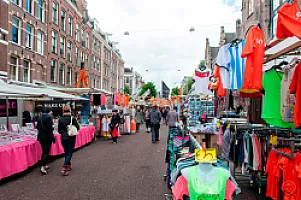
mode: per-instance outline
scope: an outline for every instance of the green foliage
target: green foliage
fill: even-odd
[[[130,95],[130,90],[129,86],[125,84],[124,87],[124,94]]]
[[[171,92],[171,96],[175,96],[179,95],[179,88],[177,87],[173,88],[172,88]]]
[[[193,84],[193,80],[191,76],[188,80],[188,93],[191,89]]]
[[[153,84],[155,83],[149,82],[143,85],[141,90],[139,94],[139,96],[143,95],[149,88],[150,94],[148,95],[152,97],[156,97],[157,94],[157,90],[155,85]]]
[[[198,66],[198,67],[200,70],[204,70],[205,67],[206,69],[205,60],[201,60]]]

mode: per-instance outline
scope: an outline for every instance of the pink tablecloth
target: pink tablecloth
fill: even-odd
[[[79,134],[76,136],[76,140],[75,149],[76,149],[83,146],[87,144],[93,140],[94,136],[96,130],[94,126],[90,126],[88,127],[82,128],[79,130]],[[50,153],[51,156],[55,156],[60,155],[64,153],[64,151],[63,147],[61,143],[61,135],[57,134],[55,135],[56,139],[56,143],[53,144],[51,148]]]
[[[0,180],[4,178],[23,171],[27,169],[37,163],[41,158],[42,150],[40,145],[38,141],[34,140],[25,140],[27,141],[18,142],[2,146],[0,146]],[[78,148],[92,141],[94,137],[95,131],[95,126],[80,128],[79,134],[76,139],[76,143],[75,148]],[[60,140],[61,136],[60,135],[56,135],[57,142],[52,146],[50,155],[60,155],[64,153],[62,145]]]

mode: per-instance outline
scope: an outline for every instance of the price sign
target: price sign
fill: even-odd
[[[214,148],[210,148],[206,149],[206,151],[202,149],[195,149],[195,161],[201,163],[215,163],[217,162],[217,158],[216,149]]]
[[[270,144],[275,145],[277,145],[277,136],[275,136],[271,135],[270,138]]]

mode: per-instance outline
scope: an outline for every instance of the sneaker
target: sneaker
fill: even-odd
[[[64,165],[61,170],[61,175],[64,176],[68,176],[69,174],[69,173],[66,168],[68,166]]]
[[[72,170],[71,163],[70,165],[66,165],[66,171],[71,171]]]
[[[43,175],[47,175],[48,173],[43,165],[40,170],[41,174]]]
[[[45,170],[49,170],[51,168],[47,165],[43,168],[45,168]]]

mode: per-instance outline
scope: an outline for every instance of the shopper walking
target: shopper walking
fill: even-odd
[[[113,142],[111,143],[116,144],[117,144],[118,140],[118,130],[120,123],[120,117],[118,113],[118,110],[113,110],[112,113],[113,113],[111,119],[110,127],[110,131]]]
[[[146,132],[149,133],[150,131],[150,115],[149,117],[150,114],[148,106],[145,111],[145,118],[144,118],[146,126]]]
[[[167,124],[169,127],[170,128],[175,128],[176,126],[176,124],[178,120],[178,113],[176,111],[177,108],[175,107],[173,107],[173,109],[169,111],[166,118]]]
[[[64,164],[61,171],[61,174],[67,177],[72,169],[71,164],[71,160],[75,145],[76,140],[76,136],[69,136],[68,131],[69,124],[75,126],[78,131],[80,128],[78,123],[75,117],[72,117],[70,105],[69,107],[68,105],[63,107],[63,116],[59,118],[58,127],[58,131],[60,135],[61,133],[61,140],[63,148],[64,148],[65,158]]]
[[[139,132],[140,130],[140,125],[143,123],[144,115],[141,108],[138,106],[137,108],[136,117],[135,115],[136,121],[136,131]]]
[[[51,108],[46,107],[43,109],[43,113],[42,115],[37,121],[37,128],[38,132],[37,139],[41,145],[42,149],[41,168],[40,170],[43,175],[47,175],[48,174],[47,170],[49,169],[49,166],[47,166],[47,163],[51,146],[55,141],[55,138],[53,133],[54,127],[53,129],[52,112]]]
[[[152,142],[154,143],[158,141],[160,141],[159,138],[160,123],[162,116],[158,105],[155,105],[152,111],[150,111],[150,121],[152,136]]]

